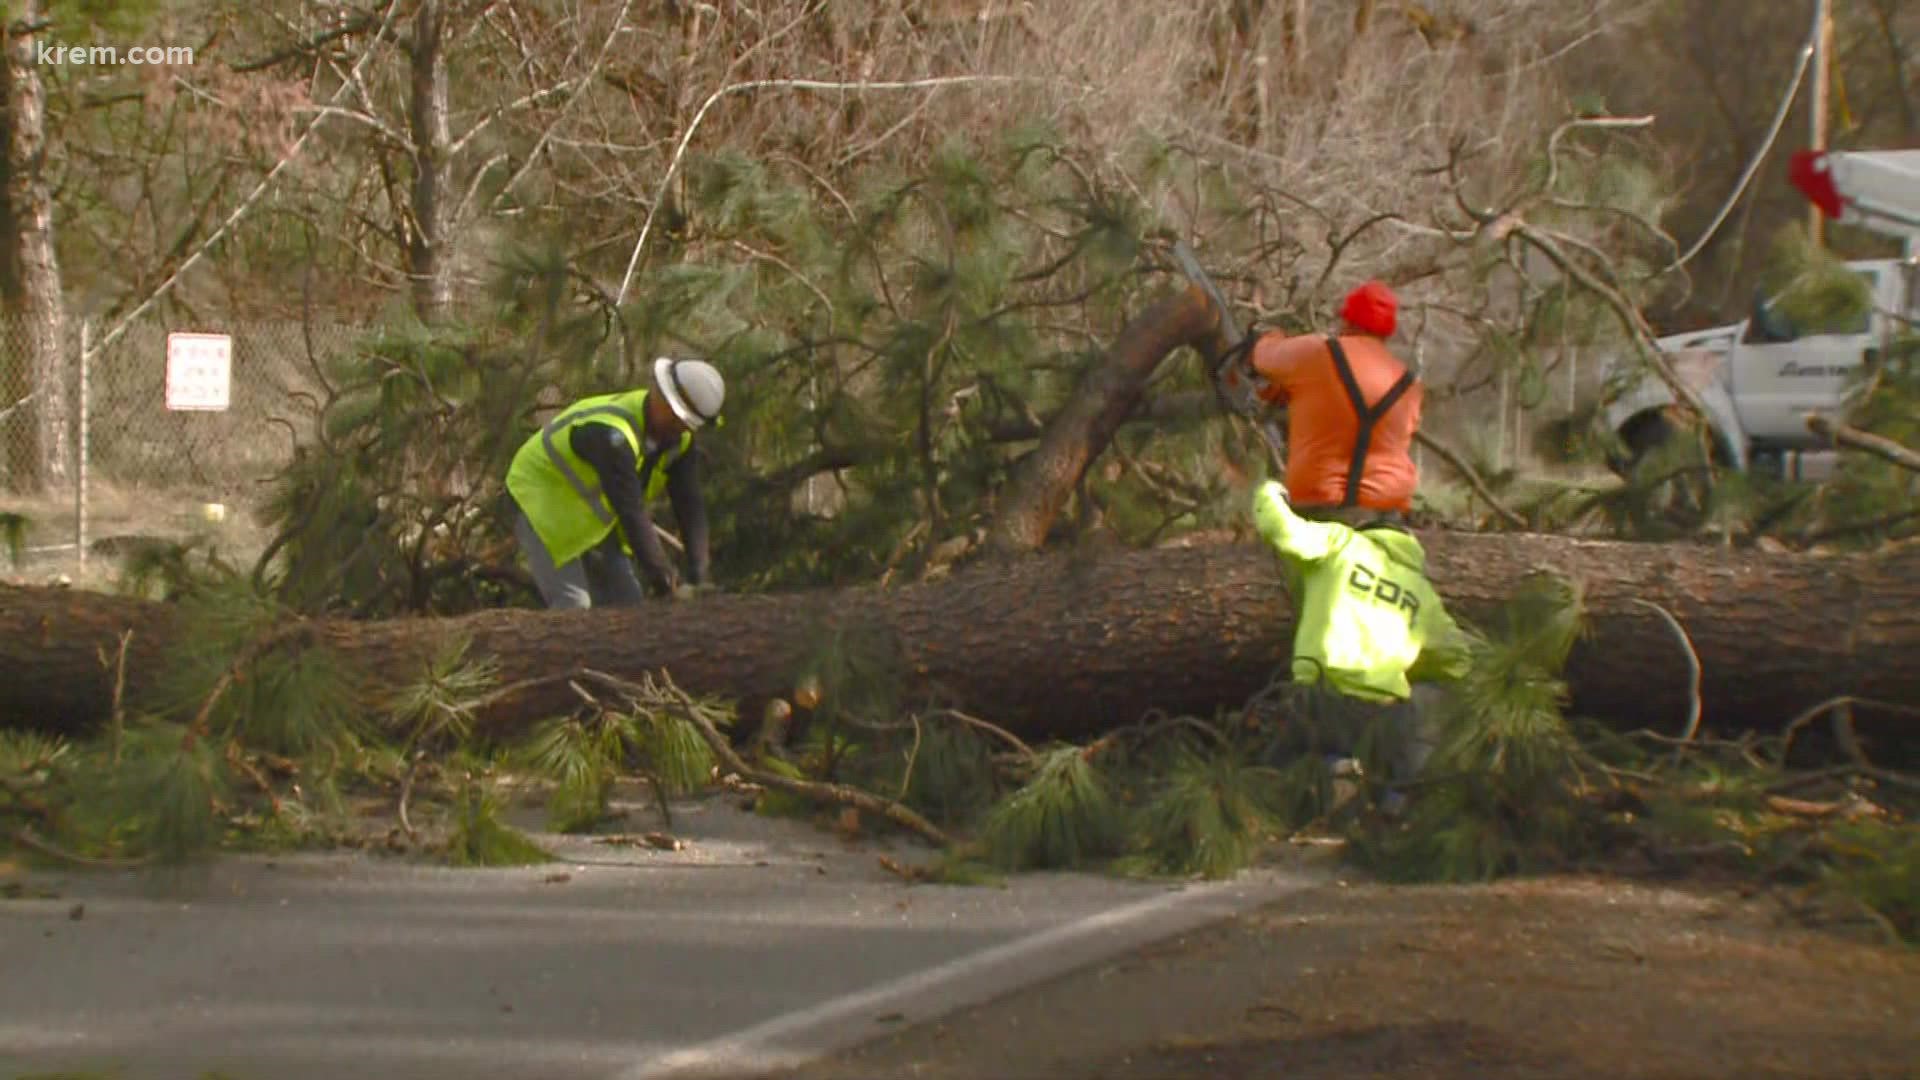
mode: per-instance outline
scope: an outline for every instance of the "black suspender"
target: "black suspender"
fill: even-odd
[[[1327,342],[1336,370],[1358,419],[1358,428],[1346,483],[1343,506],[1350,507],[1358,504],[1363,474],[1375,424],[1393,409],[1415,381],[1411,371],[1405,371],[1379,401],[1369,407],[1356,380],[1349,361],[1337,337],[1329,334]]]

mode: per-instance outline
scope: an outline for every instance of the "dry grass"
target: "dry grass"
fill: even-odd
[[[111,589],[120,567],[120,557],[131,543],[149,539],[177,542],[205,536],[230,560],[248,562],[263,550],[270,537],[253,519],[246,505],[223,502],[223,496],[196,487],[144,485],[132,488],[109,481],[91,483],[87,520],[88,556],[83,566],[76,552],[76,513],[71,490],[42,497],[7,497],[4,506],[30,518],[26,557],[16,576],[32,583],[64,575],[77,587]],[[208,505],[221,506],[221,520],[208,520]]]

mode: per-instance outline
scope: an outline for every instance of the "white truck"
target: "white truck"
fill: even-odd
[[[1920,150],[1795,154],[1793,183],[1830,217],[1904,240],[1902,258],[1848,262],[1864,280],[1872,300],[1872,310],[1825,325],[1794,326],[1761,295],[1747,318],[1735,324],[1660,338],[1656,343],[1677,372],[1700,396],[1713,426],[1718,459],[1735,469],[1765,469],[1799,477],[1805,456],[1829,449],[1805,424],[1809,413],[1837,414],[1860,366],[1877,362],[1892,334],[1920,317]],[[1668,414],[1676,403],[1669,386],[1650,372],[1628,374],[1640,364],[1621,357],[1607,374],[1632,387],[1605,407],[1603,419],[1625,444],[1627,456],[1614,463],[1622,471],[1675,432]]]

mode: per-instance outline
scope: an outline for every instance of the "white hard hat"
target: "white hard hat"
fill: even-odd
[[[691,429],[697,429],[719,416],[725,397],[724,379],[716,368],[703,361],[660,357],[654,361],[655,382],[675,414]]]

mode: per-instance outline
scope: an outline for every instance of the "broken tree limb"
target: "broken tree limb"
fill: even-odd
[[[1061,553],[982,561],[932,583],[757,595],[713,595],[686,603],[588,611],[495,610],[458,617],[315,623],[316,637],[379,683],[411,682],[454,634],[468,638],[471,655],[497,660],[501,685],[516,687],[480,711],[482,728],[510,735],[574,705],[554,675],[586,666],[626,679],[665,669],[682,689],[734,698],[750,709],[791,692],[808,662],[836,628],[888,631],[905,695],[985,717],[1026,741],[1097,734],[1138,720],[1149,708],[1200,715],[1240,704],[1262,689],[1288,658],[1294,620],[1276,558],[1255,544]],[[1702,671],[1698,690],[1706,727],[1777,729],[1800,711],[1842,695],[1896,702],[1920,701],[1920,548],[1906,546],[1875,555],[1818,555],[1590,540],[1526,534],[1471,534],[1423,531],[1431,578],[1457,615],[1484,619],[1530,572],[1556,570],[1585,584],[1591,631],[1568,664],[1575,712],[1637,727],[1668,725],[1691,710],[1690,662],[1674,644],[1655,603],[1686,626]],[[112,711],[112,676],[97,660],[131,628],[126,667],[129,716],[164,668],[181,624],[173,605],[71,590],[0,588],[0,720],[70,733],[96,730]]]
[[[1149,306],[1122,330],[1100,366],[1081,379],[1064,407],[1049,421],[1036,449],[1024,459],[1002,494],[987,540],[991,550],[1004,555],[1035,551],[1042,547],[1053,521],[1083,475],[1139,404],[1150,377],[1169,353],[1183,345],[1196,344],[1217,332],[1219,313],[1198,286],[1192,285]]]
[[[1863,431],[1835,421],[1821,414],[1815,413],[1807,415],[1806,424],[1809,430],[1830,440],[1839,446],[1866,452],[1909,470],[1920,472],[1920,453],[1913,450],[1890,438]]]
[[[1436,454],[1466,480],[1480,498],[1506,522],[1518,529],[1525,529],[1529,526],[1527,520],[1498,499],[1475,469],[1459,454],[1423,431],[1416,429],[1413,437],[1415,442]]]
[[[901,802],[880,797],[844,784],[806,780],[755,767],[741,758],[728,741],[701,713],[692,696],[673,683],[670,674],[662,673],[668,693],[677,701],[679,714],[695,727],[722,766],[745,780],[819,802],[849,806],[882,817],[916,833],[938,847],[947,847],[950,841],[944,832]],[[604,673],[588,672],[591,676],[624,689],[631,688],[632,684]]]

